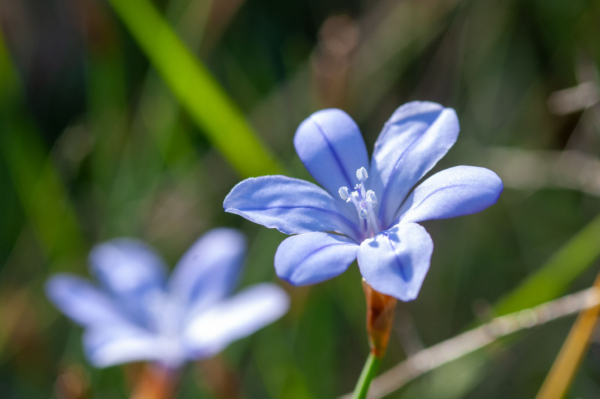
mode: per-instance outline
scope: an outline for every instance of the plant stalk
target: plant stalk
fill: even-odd
[[[353,394],[352,399],[363,399],[367,398],[367,396],[370,384],[376,375],[379,368],[382,359],[378,357],[371,351],[364,366],[360,376]]]

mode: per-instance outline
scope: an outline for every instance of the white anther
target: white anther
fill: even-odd
[[[372,204],[377,204],[377,198],[375,194],[372,190],[368,190],[366,194],[366,201]]]
[[[342,200],[348,200],[348,199],[350,195],[347,187],[341,187],[338,192]]]
[[[368,178],[368,174],[366,169],[363,167],[359,168],[356,173],[358,179],[362,182],[366,180]]]

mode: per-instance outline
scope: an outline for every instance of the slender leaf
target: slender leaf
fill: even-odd
[[[242,114],[200,61],[196,59],[150,2],[146,0],[109,0],[112,6],[134,37],[153,65],[162,76],[182,105],[214,144],[230,162],[240,175],[245,177],[281,173],[282,167],[278,165],[274,157],[249,126]]]

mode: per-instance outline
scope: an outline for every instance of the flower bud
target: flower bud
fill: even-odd
[[[394,311],[397,302],[396,298],[387,295],[374,290],[363,278],[362,282],[367,304],[367,329],[371,350],[376,357],[383,357],[387,349],[388,344],[393,325]]]

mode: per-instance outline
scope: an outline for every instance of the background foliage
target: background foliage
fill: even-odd
[[[313,111],[327,107],[345,108],[360,124],[369,150],[393,109],[410,100],[431,100],[456,108],[462,125],[458,143],[435,169],[464,164],[487,166],[498,172],[508,186],[497,205],[478,215],[425,223],[436,244],[431,269],[417,301],[398,305],[396,330],[382,368],[387,369],[421,348],[448,339],[491,315],[518,310],[591,285],[599,265],[600,214],[600,106],[596,105],[600,54],[600,2],[591,0],[426,0],[328,1],[219,0],[0,0],[0,390],[2,398],[126,398],[139,366],[93,370],[82,355],[79,329],[58,313],[42,295],[44,281],[52,272],[69,271],[87,275],[86,254],[95,243],[118,236],[138,236],[158,248],[172,265],[198,235],[215,226],[239,226],[251,240],[243,284],[276,279],[273,268],[274,251],[284,236],[222,212],[223,197],[242,177],[279,172],[310,179],[293,150],[292,139],[297,125]],[[288,288],[293,298],[293,309],[283,320],[231,346],[219,357],[188,367],[183,378],[179,398],[234,398],[239,390],[244,398],[333,398],[352,389],[368,351],[364,320],[366,311],[356,264],[345,275],[315,287]],[[534,329],[429,373],[388,397],[393,398],[530,398],[535,395],[572,323],[572,318]],[[600,397],[600,353],[593,343],[569,394],[573,398]],[[554,93],[584,83],[589,90],[583,94]]]

